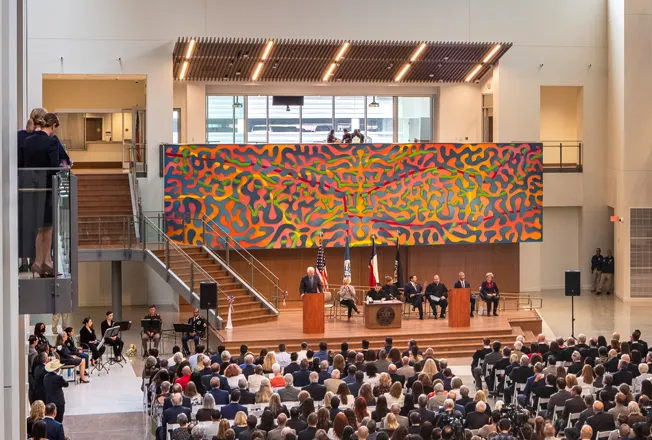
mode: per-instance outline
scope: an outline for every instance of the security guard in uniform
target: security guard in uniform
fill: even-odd
[[[141,333],[142,347],[142,352],[144,357],[148,357],[148,352],[147,347],[150,340],[154,342],[154,348],[158,349],[161,337],[160,332],[154,331],[147,331],[143,330]],[[157,312],[155,305],[151,305],[149,309],[149,313],[145,315],[144,319],[163,321],[161,317]]]
[[[192,338],[194,342],[195,346],[199,343],[200,337],[206,330],[206,324],[205,319],[199,316],[199,308],[194,308],[192,317],[188,319],[188,324],[191,325],[191,331],[189,334],[185,334],[182,338],[183,351],[186,356],[190,355],[190,351],[188,345],[188,340]]]
[[[597,247],[596,253],[591,259],[592,284],[591,292],[595,292],[597,288],[601,281],[602,270],[602,266],[604,258],[601,254],[601,249]]]

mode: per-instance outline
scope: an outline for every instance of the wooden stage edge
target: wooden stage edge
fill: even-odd
[[[305,334],[302,330],[302,310],[282,308],[278,320],[274,321],[237,327],[231,330],[221,330],[216,332],[220,341],[233,354],[239,352],[240,344],[246,344],[252,353],[258,354],[261,348],[276,350],[279,343],[286,343],[288,352],[300,350],[301,341],[309,342],[309,348],[317,351],[319,342],[324,341],[328,343],[328,348],[338,352],[342,342],[348,342],[350,349],[359,350],[363,339],[369,340],[371,348],[378,349],[383,348],[385,337],[392,336],[395,345],[402,350],[406,348],[408,339],[415,338],[421,350],[430,347],[435,350],[436,356],[453,358],[470,356],[480,346],[482,337],[491,337],[511,346],[517,335],[523,334],[528,341],[532,341],[535,335],[541,332],[542,320],[536,310],[514,311],[501,312],[498,317],[490,316],[477,316],[471,319],[470,327],[454,328],[448,327],[447,319],[433,319],[432,316],[422,321],[412,314],[411,319],[403,318],[402,328],[384,329],[365,329],[362,313],[354,316],[349,323],[346,318],[335,320],[326,318],[325,332],[321,334]]]

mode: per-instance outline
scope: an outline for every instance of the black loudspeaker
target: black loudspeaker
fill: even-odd
[[[576,270],[565,270],[565,296],[580,296],[580,288],[581,284],[580,279],[580,271]]]
[[[204,310],[213,309],[217,309],[217,284],[214,282],[200,282],[200,309]]]

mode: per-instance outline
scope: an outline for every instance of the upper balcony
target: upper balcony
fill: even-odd
[[[575,139],[574,141],[542,141],[543,147],[543,171],[547,173],[581,173],[583,170],[583,142]]]

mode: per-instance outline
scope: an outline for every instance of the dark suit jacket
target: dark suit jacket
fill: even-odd
[[[35,400],[42,400],[44,403],[46,400],[46,393],[44,383],[44,378],[47,373],[44,364],[37,364],[33,370],[33,389],[32,398]]]
[[[324,384],[324,381],[330,378],[330,374],[326,371],[320,371],[319,374],[319,379],[318,383],[320,384]]]
[[[613,373],[617,372],[618,368],[618,363],[619,359],[616,357],[613,358],[604,363],[605,370],[608,372]]]
[[[298,399],[298,395],[300,391],[296,388],[292,387],[283,387],[277,391],[282,402],[287,401],[297,401]]]
[[[581,362],[573,362],[567,369],[567,373],[570,374],[574,374],[576,375],[581,372],[581,371],[583,367],[583,363]]]
[[[228,391],[220,389],[212,389],[208,392],[214,397],[215,403],[217,405],[227,405],[229,402],[229,396],[230,396]]]
[[[487,299],[487,295],[495,293],[496,294],[496,298],[499,298],[499,290],[497,284],[493,281],[490,289],[488,282],[487,281],[483,281],[481,285],[480,293],[480,297],[485,300]]]
[[[182,404],[181,406],[188,408],[192,408],[192,406],[190,398],[188,397],[183,396],[182,399]],[[164,399],[163,410],[164,411],[172,407],[173,407],[171,401],[171,396]],[[176,421],[175,421],[171,423],[176,423]]]
[[[547,412],[547,418],[551,419],[556,406],[564,406],[566,401],[571,398],[570,392],[564,389],[557,392],[551,396],[548,403]]]
[[[580,413],[586,409],[586,406],[581,396],[576,396],[567,400],[564,405],[564,409],[562,417],[566,422],[568,420],[569,414],[576,413]]]
[[[482,412],[482,413],[474,411],[470,413],[466,416],[466,420],[464,424],[465,428],[470,430],[479,429],[488,424],[490,417],[486,413]]]
[[[538,398],[550,398],[553,394],[557,392],[556,387],[548,385],[541,387],[532,390],[533,397],[533,406],[538,409]]]
[[[311,384],[304,386],[301,390],[306,390],[315,401],[322,401],[326,392],[326,388],[324,385],[311,383]]]
[[[297,438],[299,439],[297,440],[313,440],[317,431],[316,427],[309,427],[299,433]]]
[[[431,301],[431,296],[438,298],[444,298],[448,297],[448,290],[445,284],[441,283],[435,284],[434,282],[427,285],[425,292],[426,298]]]
[[[299,364],[296,362],[292,362],[286,366],[283,370],[283,373],[286,374],[292,374],[300,369]]]
[[[242,431],[237,435],[237,439],[240,440],[250,440],[252,435],[255,430],[256,432],[256,428],[252,429],[247,428]]]
[[[613,374],[613,386],[617,387],[618,386],[624,383],[625,383],[631,386],[633,377],[632,373],[627,370],[620,370]]]
[[[287,423],[288,427],[295,430],[295,432],[299,433],[307,428],[307,423],[302,420],[298,418],[294,419],[289,419]]]
[[[242,370],[242,374],[248,379],[249,376],[253,374],[254,374],[255,369],[253,365],[246,365]]]
[[[413,410],[418,413],[420,413],[419,414],[421,418],[421,424],[425,423],[427,421],[431,422],[434,426],[436,416],[435,412],[427,409],[428,408],[420,408]]]
[[[53,403],[59,407],[65,405],[65,399],[63,391],[63,387],[68,387],[68,382],[61,376],[54,372],[50,372],[45,375],[43,380],[46,398],[45,403]]]
[[[470,288],[471,286],[469,282],[465,280],[464,283],[464,287],[462,284],[460,280],[459,279],[455,282],[454,287],[455,288]]]
[[[187,407],[183,406],[179,406],[177,407],[171,407],[163,411],[162,420],[162,426],[166,429],[168,423],[173,424],[177,424],[177,416],[182,413],[186,414],[189,420],[191,420],[191,409]]]
[[[225,376],[218,374],[210,373],[212,374],[201,376],[201,381],[203,385],[206,390],[211,390],[210,382],[213,377],[219,378],[220,384],[219,388],[222,390],[228,391],[230,388],[227,380]]]
[[[239,403],[243,405],[247,405],[254,404],[255,402],[255,394],[247,390],[243,389],[240,388],[241,396]]]
[[[487,354],[491,353],[492,349],[490,348],[481,348],[483,349],[476,350],[473,356],[473,358],[471,366],[472,368],[476,368],[479,364],[479,360],[484,359],[484,358]]]
[[[43,420],[47,427],[46,436],[48,440],[65,440],[65,437],[63,424],[50,417],[45,417]]]
[[[349,389],[349,390],[354,397],[358,397],[359,391],[363,383],[361,382],[355,382],[351,384],[349,384],[347,385]]]
[[[242,411],[246,414],[248,414],[248,409],[244,406],[239,403],[230,403],[230,404],[223,406],[220,410],[223,418],[229,420],[233,420],[237,412]]]
[[[413,296],[419,293],[422,293],[423,290],[421,285],[417,283],[416,284],[416,288],[413,286],[411,282],[409,282],[405,284],[404,289],[404,294],[407,302],[412,302]]]
[[[594,414],[592,406],[590,406],[580,413],[580,416],[575,425],[575,428],[580,429],[585,424],[587,419]]]
[[[521,366],[513,369],[509,376],[515,383],[526,383],[527,379],[533,376],[534,374],[532,367],[528,366]]]
[[[635,349],[640,351],[644,359],[648,351],[648,346],[646,342],[641,340],[638,341],[634,341],[630,343],[630,350],[634,350]]]
[[[405,383],[405,376],[395,373],[391,373],[390,376],[392,383],[397,382],[399,382],[403,387]]]
[[[592,439],[596,439],[598,432],[603,431],[610,431],[615,429],[615,423],[612,415],[602,412],[601,413],[595,414],[587,418],[586,422],[593,430],[593,435]]]
[[[293,383],[295,387],[302,387],[307,385],[310,383],[309,376],[311,372],[312,371],[305,369],[307,370],[300,370],[293,373],[292,372],[293,378]]]
[[[316,272],[313,278],[311,285],[310,277],[307,275],[302,278],[300,282],[299,290],[301,294],[310,293],[323,293],[323,285]]]

